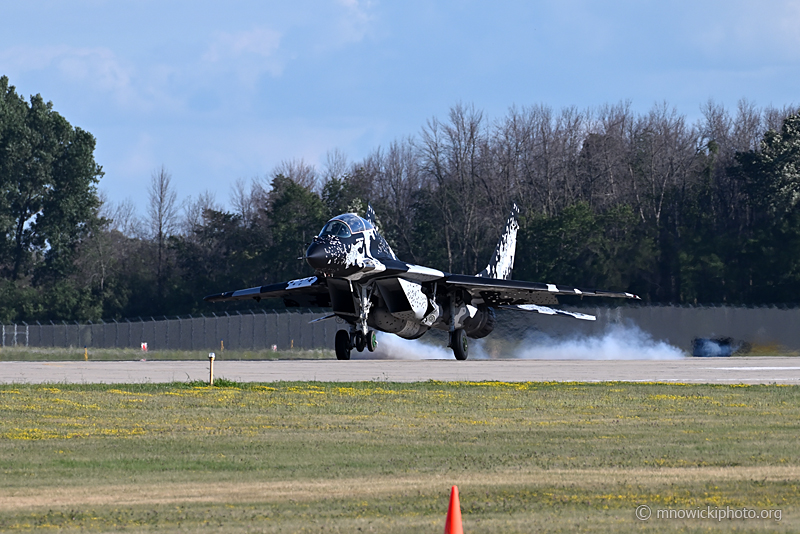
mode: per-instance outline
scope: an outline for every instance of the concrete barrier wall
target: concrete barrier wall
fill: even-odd
[[[326,314],[307,312],[300,313],[264,311],[229,315],[192,317],[145,321],[129,320],[83,324],[71,323],[2,325],[1,346],[125,348],[139,348],[142,342],[147,342],[149,350],[217,350],[222,342],[228,350],[254,350],[269,349],[275,344],[279,350],[294,348],[303,349],[332,348],[336,330],[346,326],[334,319],[313,323],[309,322]],[[579,335],[589,336],[603,334],[613,324],[636,325],[654,338],[688,351],[695,337],[727,337],[757,345],[776,345],[789,350],[800,350],[800,309],[720,307],[639,306],[614,308],[596,307],[567,308],[598,316],[595,322],[581,321],[563,317],[553,317],[520,311],[498,310],[498,322],[492,337],[519,339],[533,332],[541,331],[554,336]]]
[[[280,350],[293,348],[302,349],[333,348],[335,332],[342,325],[334,319],[308,324],[326,314],[309,312],[301,313],[254,312],[230,315],[178,318],[158,320],[128,320],[87,324],[67,323],[2,325],[1,341],[4,346],[119,348],[139,348],[143,342],[147,342],[149,350],[214,350],[223,344],[226,350],[254,350],[269,349],[274,345]]]

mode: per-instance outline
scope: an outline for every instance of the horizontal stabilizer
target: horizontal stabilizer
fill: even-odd
[[[311,324],[323,321],[329,319],[337,317],[335,314],[331,314],[311,320],[308,324]]]
[[[556,315],[569,316],[577,319],[591,321],[596,321],[596,316],[576,312],[572,312],[533,304],[522,304],[524,305],[506,306],[502,306],[502,308],[511,309],[515,309],[534,312],[547,315]]]

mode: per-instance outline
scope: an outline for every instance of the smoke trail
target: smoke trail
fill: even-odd
[[[355,351],[351,352],[351,359],[380,359],[403,360],[455,360],[452,350],[446,347],[443,339],[441,344],[436,344],[436,340],[429,337],[425,340],[407,340],[392,334],[378,332],[378,346],[373,354],[366,351],[359,353]],[[469,359],[487,359],[488,357],[483,347],[482,341],[470,340],[470,354]],[[434,336],[444,338],[440,335],[435,336],[441,332],[433,332]]]
[[[361,353],[351,352],[351,359],[378,359],[413,360],[454,359],[452,351],[446,347],[434,345],[425,341],[417,340],[409,340],[401,338],[396,335],[378,332],[378,346],[373,354],[365,352]]]
[[[594,360],[670,360],[683,358],[684,354],[681,350],[664,342],[654,340],[650,335],[634,325],[613,324],[608,326],[604,334],[593,336],[572,335],[568,337],[555,337],[542,332],[536,332],[528,335],[524,341],[512,344],[507,340],[498,340],[505,348],[494,347],[490,357],[483,340],[470,340],[470,360],[492,359],[497,358],[501,359]],[[436,360],[454,360],[453,352],[447,347],[420,340],[407,340],[391,334],[378,333],[378,347],[374,353],[352,353],[352,359]]]
[[[648,334],[633,324],[610,324],[604,333],[598,336],[572,336],[568,338],[556,338],[541,332],[531,335],[514,352],[513,358],[558,360],[563,359],[594,360],[671,360],[684,358],[683,351],[662,341],[656,341]]]

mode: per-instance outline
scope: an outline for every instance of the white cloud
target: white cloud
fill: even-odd
[[[89,81],[104,89],[120,95],[129,95],[131,87],[132,68],[123,65],[117,58],[113,52],[105,48],[78,48],[65,51],[66,52],[53,60],[61,73],[68,79],[78,81]]]
[[[344,9],[336,22],[336,36],[340,44],[358,42],[364,39],[370,32],[372,23],[374,18],[372,14],[374,3],[369,0],[337,0],[337,3]]]
[[[262,74],[267,73],[276,77],[281,75],[284,67],[284,62],[279,55],[282,33],[266,28],[256,28],[251,30],[234,33],[218,32],[202,57],[203,62],[215,69],[233,70],[240,80],[250,85],[256,81]]]
[[[16,46],[0,51],[0,63],[15,74],[41,71],[54,73],[54,78],[63,81],[66,85],[77,86],[86,94],[101,94],[108,95],[119,105],[140,110],[153,108],[154,100],[164,98],[152,84],[138,83],[139,76],[132,64],[128,61],[120,58],[108,47],[78,47],[63,45],[53,46]]]
[[[104,89],[121,94],[127,92],[131,85],[132,68],[120,61],[110,49],[104,47],[84,48],[59,45],[55,46],[29,47],[17,46],[0,52],[0,59],[7,65],[19,71],[28,71],[43,70],[54,67],[58,69],[67,79],[75,81],[90,81]]]

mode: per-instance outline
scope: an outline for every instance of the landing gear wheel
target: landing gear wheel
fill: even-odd
[[[370,330],[367,334],[367,348],[370,352],[374,352],[378,345],[376,332],[374,330]]]
[[[335,349],[337,360],[349,360],[351,348],[350,339],[350,334],[345,330],[338,330],[335,337]]]
[[[365,348],[367,344],[367,340],[365,335],[359,331],[354,333],[353,344],[358,352],[362,352]]]
[[[462,361],[468,359],[468,339],[465,333],[464,329],[455,329],[450,335],[450,346],[454,353],[456,359]]]

